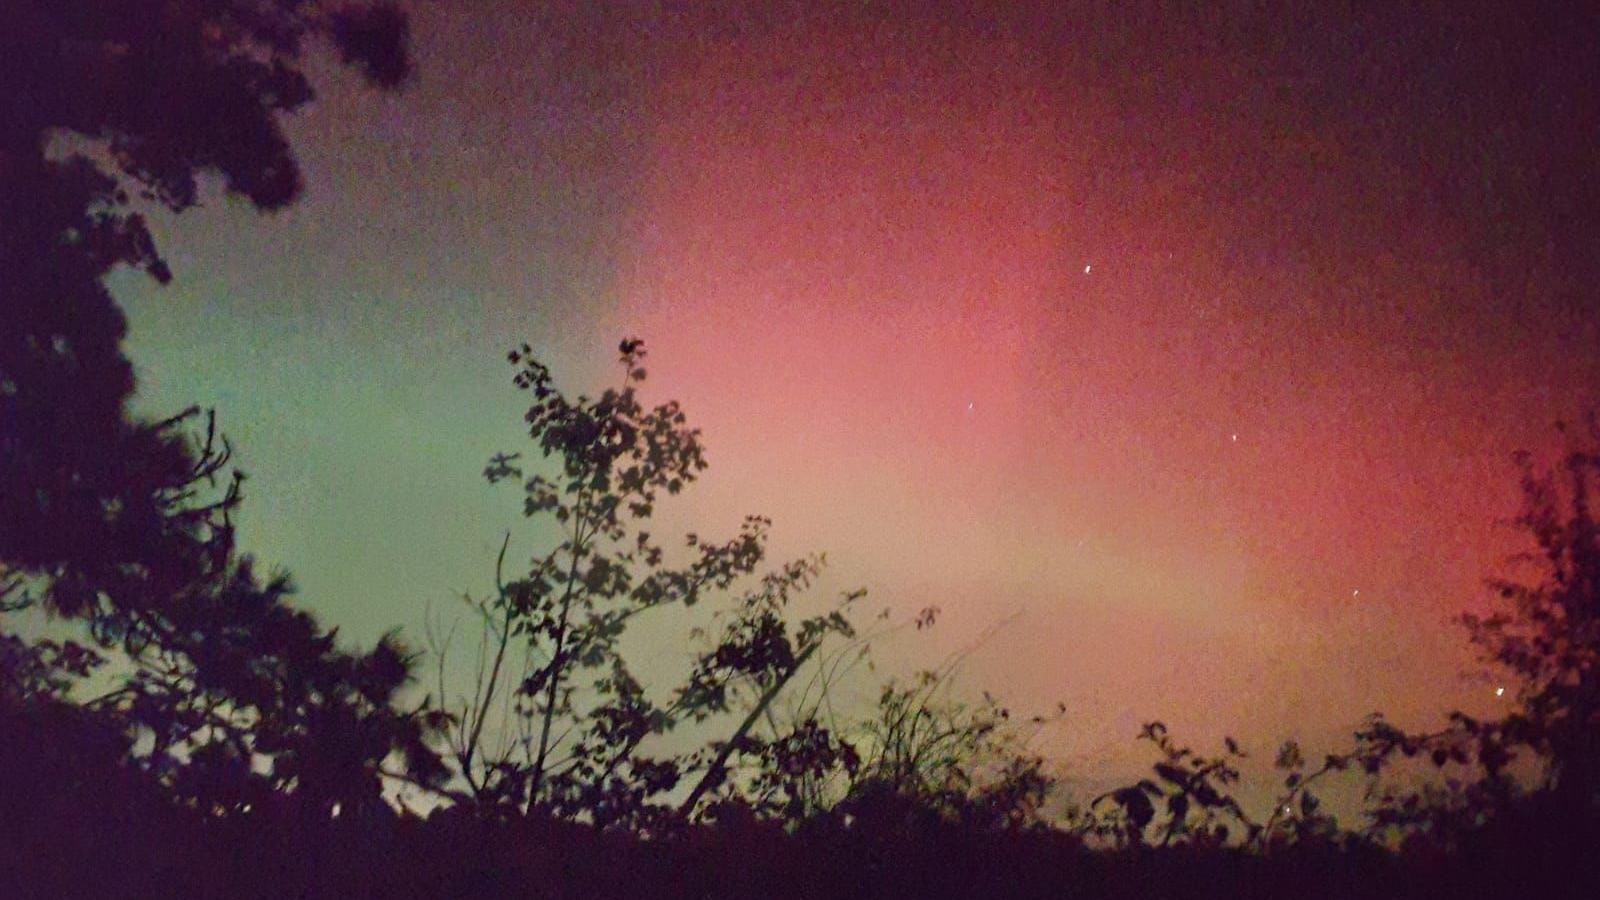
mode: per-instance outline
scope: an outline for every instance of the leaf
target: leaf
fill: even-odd
[[[1187,814],[1189,807],[1189,800],[1187,796],[1181,793],[1172,795],[1168,800],[1168,809],[1174,820],[1180,822],[1184,820]]]
[[[1165,780],[1181,787],[1186,787],[1190,782],[1189,774],[1175,766],[1167,763],[1156,763],[1153,767],[1157,774]]]
[[[1301,795],[1300,805],[1302,814],[1308,818],[1314,815],[1320,805],[1320,801],[1313,794],[1306,792]]]
[[[1123,809],[1131,822],[1139,828],[1143,828],[1153,820],[1155,811],[1154,807],[1149,798],[1144,792],[1135,788],[1123,788],[1112,794],[1113,798]]]

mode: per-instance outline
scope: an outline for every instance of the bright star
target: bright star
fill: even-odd
[[[1497,687],[1495,691],[1496,696],[1503,696],[1505,692],[1505,687]]]
[[[1086,264],[1084,270],[1084,274],[1090,274],[1093,265]]]

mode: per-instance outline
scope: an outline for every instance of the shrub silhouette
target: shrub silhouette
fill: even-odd
[[[1236,762],[1246,755],[1232,738],[1225,739],[1225,754],[1208,758],[1172,740],[1163,722],[1146,723],[1139,738],[1155,744],[1163,758],[1152,766],[1156,779],[1143,779],[1133,785],[1102,794],[1090,803],[1091,812],[1104,805],[1118,810],[1110,818],[1092,818],[1082,826],[1087,832],[1112,837],[1126,845],[1141,845],[1150,840],[1150,831],[1158,831],[1163,847],[1177,841],[1212,847],[1224,845],[1236,828],[1253,838],[1259,830],[1232,796],[1231,789],[1241,778]]]
[[[781,770],[846,764],[849,755],[814,720],[767,741],[757,736],[757,726],[777,696],[832,635],[854,635],[845,611],[863,592],[846,593],[835,609],[791,624],[786,615],[792,596],[812,585],[825,563],[820,555],[791,561],[758,578],[771,522],[759,516],[747,517],[737,538],[718,543],[687,535],[688,564],[676,566],[645,527],[662,496],[680,493],[706,468],[699,435],[674,401],[647,409],[636,394],[645,377],[643,342],[630,338],[619,345],[623,383],[593,399],[563,395],[526,345],[510,354],[515,384],[534,398],[525,420],[546,468],[525,470],[519,454],[497,454],[484,473],[491,482],[512,481],[524,491],[524,515],[553,519],[563,538],[518,578],[504,577],[507,535],[497,565],[495,594],[477,607],[486,631],[482,676],[455,712],[451,756],[476,803],[500,814],[581,818],[598,826],[658,830],[700,814],[708,804],[737,794],[735,771],[744,760],[763,760]],[[667,697],[654,696],[633,674],[619,646],[624,634],[643,617],[657,617],[733,591],[752,577],[754,582],[713,615],[714,645],[696,658],[686,679]],[[718,716],[735,716],[731,732],[694,753],[651,756],[649,741],[687,722],[701,723]],[[493,742],[485,723],[507,698],[514,737]],[[768,781],[765,792],[781,791],[781,783]]]
[[[891,680],[882,687],[875,711],[852,732],[862,756],[839,810],[852,816],[882,819],[886,816],[951,822],[979,830],[1018,830],[1045,826],[1044,806],[1057,786],[1042,757],[1027,752],[1027,739],[1012,722],[1012,712],[987,692],[977,704],[964,703],[949,696],[949,687],[960,657],[939,668],[921,672],[908,681]],[[1027,720],[1036,731],[1050,719],[1034,715]]]

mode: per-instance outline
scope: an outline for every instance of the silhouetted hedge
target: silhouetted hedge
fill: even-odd
[[[1063,831],[984,832],[937,820],[878,817],[815,819],[793,833],[752,817],[729,817],[669,838],[649,841],[565,822],[494,822],[446,807],[425,819],[382,811],[329,819],[286,805],[221,818],[170,805],[135,772],[117,764],[117,742],[64,709],[5,713],[0,727],[0,897],[180,897],[729,898],[1028,897],[1103,898],[1345,898],[1600,897],[1592,851],[1599,829],[1552,821],[1535,808],[1474,836],[1457,854],[1391,853],[1369,846],[1309,845],[1265,856],[1232,849],[1188,847],[1093,850]]]

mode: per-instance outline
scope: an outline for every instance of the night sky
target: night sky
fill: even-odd
[[[613,381],[616,340],[637,334],[650,350],[647,400],[679,399],[704,431],[712,468],[657,527],[731,536],[745,512],[772,515],[776,557],[826,549],[832,564],[825,592],[861,585],[904,618],[936,603],[939,627],[885,648],[904,667],[930,664],[990,631],[963,676],[1027,710],[1066,702],[1069,717],[1040,743],[1089,781],[1133,758],[1138,723],[1156,717],[1201,742],[1229,733],[1262,751],[1293,734],[1322,751],[1376,708],[1423,727],[1454,706],[1493,708],[1493,682],[1462,678],[1473,660],[1450,616],[1485,603],[1481,582],[1518,543],[1496,520],[1517,512],[1513,450],[1558,447],[1552,423],[1594,407],[1600,372],[1594,297],[1597,182],[1596,18],[1575,5],[1456,3],[1426,19],[1379,4],[1291,3],[1275,13],[1194,14],[1186,4],[1049,4],[1032,11],[918,4],[696,5],[693,14],[644,3],[599,13],[584,3],[412,2],[418,79],[402,95],[378,95],[325,66],[320,101],[289,125],[307,180],[301,203],[263,217],[213,191],[205,208],[157,222],[177,280],[164,290],[127,275],[114,285],[129,311],[143,413],[214,404],[249,476],[242,545],[296,575],[306,605],[363,642],[397,624],[420,647],[425,609],[458,617],[461,591],[485,592],[504,528],[528,557],[544,534],[521,520],[519,495],[482,482],[485,459],[527,443],[503,351],[526,339],[567,387],[594,392]]]

